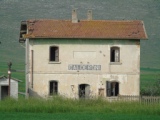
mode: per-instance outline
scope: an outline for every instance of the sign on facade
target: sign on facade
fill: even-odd
[[[69,64],[68,66],[68,70],[101,70],[101,65],[87,65],[73,64]]]

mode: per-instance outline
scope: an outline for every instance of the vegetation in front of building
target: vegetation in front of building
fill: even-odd
[[[80,113],[53,113],[55,114],[49,113],[34,113],[18,112],[0,112],[1,119],[10,120],[42,120],[159,120],[160,118],[160,116],[156,115],[148,115],[138,114],[140,115],[132,114],[123,114],[117,113],[119,114],[109,113],[105,113],[107,114],[101,113],[84,113],[86,112]]]
[[[117,101],[110,102],[106,101],[106,100],[101,98],[97,99],[79,99],[81,100],[65,98],[61,96],[54,96],[53,98],[45,99],[31,98],[27,99],[23,98],[18,98],[20,99],[16,100],[9,98],[4,100],[0,102],[0,112],[14,112],[41,113],[72,113],[72,112],[76,113],[80,112],[95,113],[105,113],[129,114],[135,114],[156,115],[160,115],[160,104],[156,104],[156,103],[146,105],[135,101],[126,102],[122,101],[116,102]]]
[[[78,100],[68,99],[61,97],[55,97],[47,100],[45,99],[41,99],[33,98],[25,99],[23,95],[23,97],[19,95],[20,98],[17,100],[12,99],[8,99],[1,101],[0,102],[0,115],[2,119],[8,119],[22,119],[26,118],[27,119],[26,115],[31,116],[27,118],[33,119],[33,117],[38,120],[45,119],[62,119],[71,120],[76,118],[77,120],[80,119],[102,119],[129,119],[133,118],[134,120],[143,119],[157,120],[160,119],[160,104],[158,103],[151,104],[147,105],[146,104],[142,104],[139,102],[108,102],[105,100],[101,99],[97,99],[85,100],[86,99]],[[160,91],[159,83],[160,75],[160,70],[151,69],[145,68],[147,69],[141,69],[141,76],[140,80],[141,84],[141,95],[154,96],[158,96],[160,95],[159,91]],[[23,72],[12,72],[12,77],[19,79],[23,81],[19,83],[19,91],[24,92],[25,90],[25,73]],[[5,63],[0,65],[0,74],[3,75],[7,75],[7,63]],[[23,70],[24,68],[24,64],[14,64],[13,62],[13,69],[19,70]]]

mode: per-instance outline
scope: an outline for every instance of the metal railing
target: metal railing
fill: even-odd
[[[116,101],[125,101],[123,102],[127,101],[125,102],[131,101],[135,102],[133,101],[139,102],[145,104],[149,104],[160,103],[160,96],[141,96],[127,95],[120,95],[122,96],[111,97],[107,97],[107,100],[111,102]]]

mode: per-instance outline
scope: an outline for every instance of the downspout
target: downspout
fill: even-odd
[[[34,53],[33,52],[35,51],[31,50],[31,86],[33,89],[33,65],[34,67],[33,62],[33,58],[34,54],[33,56]]]
[[[26,45],[26,49],[25,62],[26,63],[25,66],[26,64],[25,68],[26,66],[25,72],[26,76],[25,80],[26,78],[26,94],[25,92],[26,96],[26,100],[29,96],[29,84],[28,80],[29,76],[28,78],[29,70],[29,51],[28,53],[29,49],[29,39],[26,39],[25,43]]]

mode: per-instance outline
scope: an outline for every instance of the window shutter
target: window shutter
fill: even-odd
[[[115,51],[112,47],[111,49],[110,56],[110,62],[115,62]]]
[[[55,92],[57,95],[58,91],[58,84],[59,83],[55,82]]]
[[[119,62],[119,49],[115,49],[115,62]]]
[[[85,90],[85,98],[89,98],[90,90],[90,86],[88,85],[86,85]]]
[[[55,61],[59,61],[59,51],[58,46],[55,51]]]
[[[55,86],[56,88],[55,82],[53,82],[53,94],[55,94]]]
[[[107,81],[107,87],[106,85],[107,92],[106,90],[107,95],[106,96],[110,97],[111,95],[111,82]]]
[[[57,82],[53,82],[53,94],[57,94],[58,92],[58,83]]]

